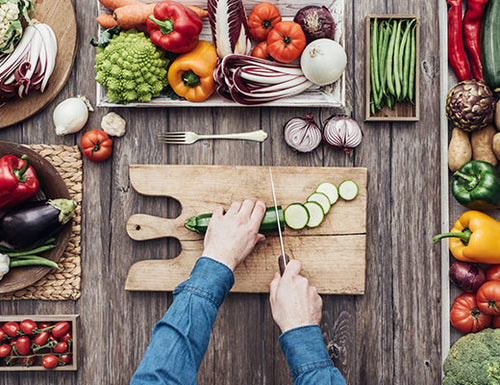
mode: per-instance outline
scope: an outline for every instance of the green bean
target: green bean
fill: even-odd
[[[383,39],[381,49],[379,49],[380,54],[379,63],[379,69],[381,84],[381,88],[382,94],[386,94],[386,79],[387,73],[385,67],[387,59],[387,55],[389,39],[391,32],[391,27],[389,23],[385,21],[383,31]]]
[[[376,74],[374,62],[374,57],[376,56],[376,52],[374,52],[373,37],[374,36],[373,31],[373,24],[372,27],[372,32],[370,44],[370,73],[371,95],[371,100],[372,98],[374,104],[376,103],[376,99],[378,95],[378,92],[375,79]]]
[[[395,100],[393,95],[392,94],[388,94],[387,97],[387,105],[392,111],[394,108]]]
[[[35,255],[52,249],[56,247],[56,245],[52,244],[50,245],[45,245],[31,250],[15,252],[6,252],[6,254],[10,257],[18,257],[28,255]]]
[[[407,76],[405,76],[405,72],[408,65],[407,60],[410,59],[405,60],[405,56],[409,51],[410,43],[409,34],[411,30],[411,23],[407,22],[405,30],[403,34],[399,56],[400,80],[401,80],[402,88],[401,100],[404,100],[407,94],[408,86],[407,80]]]
[[[394,73],[394,81],[395,95],[398,101],[400,99],[401,91],[401,87],[399,62],[400,38],[401,40],[401,25],[402,21],[400,20],[398,23],[397,28],[395,44],[393,57]]]
[[[414,104],[415,100],[414,99],[415,83],[416,51],[416,26],[414,26],[412,30],[411,37],[411,43],[409,67],[408,88],[408,96],[410,103]]]
[[[56,240],[56,238],[48,238],[50,239],[46,239],[48,240],[44,242],[44,245],[51,244],[55,242]]]
[[[388,49],[386,65],[386,72],[387,84],[389,92],[394,95],[395,93],[393,79],[393,58],[395,42],[397,29],[397,22],[396,19],[393,23],[391,36]]]
[[[42,257],[32,256],[32,258],[28,259],[18,259],[20,260],[15,259],[10,261],[9,267],[12,268],[28,266],[46,266],[58,269],[60,269],[57,263]]]
[[[380,85],[378,71],[378,43],[377,45],[378,39],[378,22],[376,18],[375,18],[373,23],[372,36],[371,56],[373,57],[373,66],[375,86],[375,96],[379,95],[378,94],[378,90],[380,89]]]

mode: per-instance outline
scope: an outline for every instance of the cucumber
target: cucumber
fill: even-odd
[[[347,201],[351,201],[351,200],[355,199],[359,192],[359,190],[358,186],[354,181],[350,180],[347,180],[340,183],[338,190],[339,188],[339,194],[341,198]]]
[[[295,230],[299,230],[304,228],[308,224],[310,217],[309,213],[305,206],[299,203],[293,203],[286,208],[284,212],[284,220],[287,226]]]
[[[330,202],[330,206],[336,203],[339,197],[337,186],[336,187],[333,183],[327,182],[323,182],[325,183],[322,183],[317,187],[316,192],[325,194],[328,198]]]
[[[324,218],[324,215],[323,210],[320,204],[316,202],[306,202],[304,205],[307,210],[309,213],[309,220],[307,223],[307,227],[312,228],[318,227],[322,222]]]
[[[500,41],[499,37],[500,25],[500,0],[489,0],[486,5],[483,16],[481,28],[480,51],[483,77],[486,83],[493,91],[498,92],[500,91]]]
[[[197,233],[203,235],[206,233],[210,219],[213,214],[202,214],[197,216],[189,218],[185,222],[184,226],[189,230]],[[259,228],[259,232],[264,234],[278,231],[278,222],[276,216],[275,207],[267,207],[264,217]],[[284,221],[285,223],[282,207],[277,205],[280,224],[281,230],[284,230]]]
[[[318,192],[316,192],[312,194],[307,198],[307,202],[315,202],[321,205],[324,215],[326,215],[329,211],[331,206],[329,198],[324,193]]]

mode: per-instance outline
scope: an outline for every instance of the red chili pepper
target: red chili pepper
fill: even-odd
[[[201,33],[203,25],[201,18],[192,10],[180,3],[169,0],[158,2],[154,9],[154,15],[150,15],[147,21],[147,28],[151,39],[154,44],[168,51],[176,53],[184,53],[192,50],[197,45],[199,34]]]
[[[463,29],[465,46],[467,50],[467,54],[474,78],[478,81],[484,81],[482,73],[482,68],[480,56],[480,41],[481,25],[484,5],[489,1],[487,0],[467,0],[467,7],[463,21]]]
[[[11,207],[28,199],[34,195],[37,191],[39,186],[35,170],[29,164],[29,160],[27,155],[23,155],[20,159],[12,155],[6,155],[0,159],[0,209]]]
[[[468,65],[463,41],[462,26],[462,0],[447,0],[447,3],[451,6],[448,11],[448,50],[449,62],[459,82],[465,80],[471,80],[471,74]]]

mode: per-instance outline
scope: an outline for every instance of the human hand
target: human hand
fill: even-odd
[[[283,333],[291,329],[303,326],[312,325],[319,325],[321,320],[322,304],[322,299],[318,294],[316,288],[311,286],[306,278],[300,275],[301,265],[300,261],[296,260],[291,260],[288,264],[282,277],[276,272],[273,280],[270,284],[270,303],[273,317]]]
[[[251,252],[257,243],[265,239],[264,235],[258,233],[262,221],[266,210],[265,204],[262,201],[254,202],[248,199],[243,202],[233,202],[227,212],[223,214],[223,208],[219,207],[214,211],[207,230],[204,241],[204,250],[203,255],[211,258],[225,264],[233,271]]]

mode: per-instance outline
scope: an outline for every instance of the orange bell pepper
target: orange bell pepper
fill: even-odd
[[[207,41],[201,40],[193,50],[176,58],[168,70],[168,81],[174,92],[189,101],[194,102],[200,102],[205,100],[214,92],[216,87],[213,75],[215,69],[217,65],[217,54],[214,46]]]

